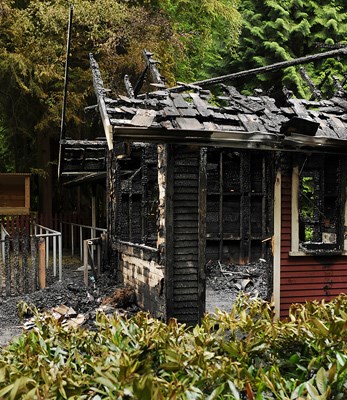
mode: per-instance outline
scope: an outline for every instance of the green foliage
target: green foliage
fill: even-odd
[[[15,172],[14,165],[14,160],[10,147],[8,140],[8,136],[6,130],[7,129],[2,126],[0,121],[0,171],[3,172]]]
[[[295,305],[291,308],[288,321],[275,320],[272,305],[260,300],[251,301],[246,297],[240,297],[230,313],[220,312],[205,317],[201,325],[188,329],[172,320],[167,325],[141,312],[127,321],[116,314],[112,318],[98,314],[97,331],[65,329],[50,314],[39,314],[35,311],[37,329],[22,335],[0,353],[0,396],[12,399],[145,399],[240,399],[317,400],[346,398],[347,358],[347,297],[342,295],[328,304],[315,302],[304,305]]]
[[[241,19],[238,10],[240,0],[157,0],[149,4],[155,3],[167,17],[172,25],[172,47],[170,51],[174,62],[174,67],[173,71],[176,79],[188,82],[208,77],[215,72],[217,67],[224,65],[224,57],[231,57],[234,53],[239,38]]]
[[[243,24],[238,56],[230,61],[230,69],[236,71],[269,65],[276,62],[284,61],[320,52],[324,50],[330,50],[333,45],[339,43],[346,43],[347,29],[347,7],[345,1],[311,0],[304,1],[298,0],[283,0],[277,1],[269,0],[262,2],[255,0],[246,0],[241,2],[240,9],[243,19]],[[284,84],[299,97],[310,97],[310,90],[299,74],[297,68],[272,73],[246,81],[235,83],[250,93],[254,87],[261,87],[267,90],[273,88],[274,94]],[[336,75],[342,78],[347,71],[346,63],[337,58],[304,65],[316,85],[321,84],[328,72],[330,76],[321,89],[331,96],[332,76]]]
[[[66,0],[46,1],[32,0],[24,2],[17,2],[10,0],[2,0],[0,11],[1,24],[0,45],[0,114],[7,128],[7,140],[13,151],[17,171],[27,171],[32,167],[46,168],[38,162],[41,155],[40,142],[49,138],[56,140],[59,136],[62,104],[69,4]],[[102,67],[110,73],[105,83],[117,87],[122,80],[125,72],[135,77],[143,69],[142,49],[147,48],[159,52],[170,38],[169,23],[160,15],[153,15],[142,7],[112,0],[75,0],[71,44],[68,92],[67,123],[68,135],[76,138],[88,135],[88,125],[85,120],[83,109],[94,100],[88,53],[92,52],[100,59]]]

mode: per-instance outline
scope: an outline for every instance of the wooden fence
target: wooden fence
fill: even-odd
[[[1,253],[0,262],[0,296],[5,296],[20,295],[34,291],[39,288],[39,238],[33,237],[29,237],[25,232],[21,235],[17,232],[12,237],[9,235],[5,235],[1,241],[1,245],[0,249]]]
[[[18,231],[19,235],[24,233],[27,235],[33,234],[31,228],[35,223],[44,226],[62,233],[63,243],[63,248],[68,249],[70,248],[72,240],[71,235],[71,229],[66,223],[70,223],[87,225],[91,225],[91,221],[88,219],[82,219],[78,214],[72,213],[64,213],[51,215],[32,213],[29,215],[8,216],[0,215],[0,226],[2,224],[11,237]],[[78,233],[75,231],[75,243],[78,243]],[[63,220],[65,224],[61,224]]]
[[[48,266],[48,259],[49,251],[53,249],[53,269],[55,272],[55,260],[54,262],[56,248],[54,240],[49,240],[41,238],[41,242],[45,241],[45,251],[44,255],[47,260],[40,262],[40,238],[36,236],[34,227],[41,225],[56,231],[61,232],[62,244],[59,244],[60,248],[72,250],[73,255],[74,247],[79,248],[82,260],[83,248],[83,240],[92,238],[85,231],[90,231],[90,222],[86,220],[81,220],[78,215],[72,214],[57,214],[52,216],[40,215],[33,213],[29,215],[7,216],[0,216],[0,226],[1,230],[0,245],[0,297],[5,296],[20,295],[31,292],[40,288],[40,284],[42,265]],[[59,279],[61,279],[61,266],[59,269]],[[61,252],[59,258],[61,261]]]

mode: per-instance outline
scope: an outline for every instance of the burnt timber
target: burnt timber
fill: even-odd
[[[270,267],[277,315],[285,315],[291,302],[331,297],[342,291],[347,292],[347,264],[347,244],[344,239],[346,207],[346,182],[345,178],[347,141],[347,98],[343,82],[335,80],[335,94],[329,99],[321,99],[319,90],[310,84],[309,76],[305,77],[316,99],[298,99],[286,92],[286,103],[279,103],[258,89],[252,97],[243,95],[227,82],[238,76],[263,72],[257,69],[170,88],[166,87],[151,53],[144,51],[145,69],[134,89],[128,79],[124,79],[127,95],[113,94],[104,88],[98,65],[91,54],[90,58],[95,92],[104,133],[103,147],[96,141],[91,147],[104,150],[105,162],[97,167],[106,170],[107,182],[108,234],[111,265],[116,268],[121,281],[135,287],[141,305],[156,315],[167,320],[172,316],[189,325],[198,322],[205,311],[205,266],[211,259],[243,264],[265,258]],[[303,217],[301,212],[305,199],[301,194],[302,176],[313,181],[316,192],[312,220]],[[73,164],[74,154],[81,160],[81,142],[62,141],[61,146],[70,151],[63,165],[63,174],[86,173],[87,165],[79,171]],[[327,57],[347,55],[345,48],[267,67],[267,71]],[[139,94],[146,73],[151,74],[155,91]],[[310,231],[315,242],[307,238]]]

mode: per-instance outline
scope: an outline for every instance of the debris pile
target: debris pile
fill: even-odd
[[[232,305],[240,293],[245,293],[253,297],[258,297],[268,301],[271,297],[271,278],[269,265],[264,259],[260,259],[256,262],[245,265],[223,264],[220,261],[208,263],[206,267],[206,312],[214,312],[216,308],[222,310],[229,311]]]
[[[139,311],[136,302],[135,294],[128,288],[118,287],[115,277],[111,274],[104,273],[98,278],[97,283],[91,280],[88,287],[85,286],[83,280],[83,271],[79,271],[75,264],[65,264],[63,267],[63,282],[58,282],[48,277],[48,286],[44,289],[20,296],[0,297],[0,346],[6,344],[12,338],[22,332],[23,328],[26,330],[33,328],[33,322],[31,313],[24,315],[25,324],[21,325],[17,307],[18,303],[22,302],[34,307],[41,311],[47,311],[53,314],[62,325],[67,326],[82,326],[93,329],[97,311],[101,311],[110,314],[117,312],[129,317]]]
[[[86,320],[85,315],[81,314],[77,314],[75,310],[71,307],[64,305],[60,305],[49,310],[49,311],[53,318],[61,324],[65,328],[77,328],[83,324]],[[27,331],[35,327],[35,318],[33,317],[24,322],[23,329]]]

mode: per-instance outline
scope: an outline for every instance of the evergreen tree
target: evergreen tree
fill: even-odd
[[[144,0],[140,2],[151,9],[158,9],[170,22],[172,29],[171,44],[165,54],[161,54],[164,68],[160,68],[171,83],[175,83],[175,79],[187,82],[208,78],[216,74],[224,63],[225,58],[230,58],[234,54],[238,41],[241,25],[241,19],[238,9],[240,0]],[[165,65],[172,67],[167,71]]]
[[[244,0],[241,4],[241,10],[243,21],[243,25],[237,58],[230,59],[229,70],[235,71],[248,69],[267,65],[320,52],[324,49],[330,49],[340,43],[346,43],[347,33],[347,3],[343,0],[268,0],[261,2],[254,0]],[[260,75],[250,80],[236,83],[241,87],[246,87],[249,93],[254,87],[273,88],[278,89],[284,84],[298,96],[303,97],[310,97],[309,88],[298,72],[298,67],[289,67],[280,72]],[[345,59],[327,59],[318,63],[304,65],[305,69],[317,86],[330,74],[322,91],[332,87],[332,75],[338,75],[341,79],[347,71]]]

